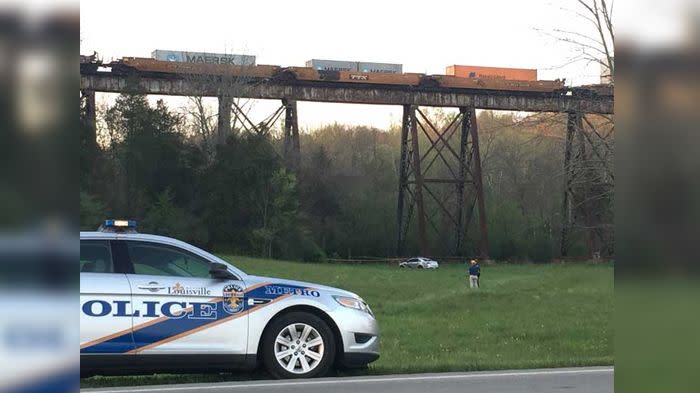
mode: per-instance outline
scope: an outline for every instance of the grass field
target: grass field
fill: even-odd
[[[465,274],[467,265],[444,265],[436,271],[402,269],[386,265],[344,265],[299,263],[229,256],[225,258],[250,274],[297,279],[338,287],[358,293],[370,304],[379,322],[381,333],[381,358],[371,365],[367,372],[373,374],[577,366],[608,365],[613,363],[613,265],[575,264],[539,265],[494,265],[482,267],[482,288],[477,291],[469,290]],[[83,386],[185,382],[250,378],[250,376],[231,375],[122,377],[94,377],[83,381]]]

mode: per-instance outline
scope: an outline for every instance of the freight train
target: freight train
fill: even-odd
[[[470,67],[478,71],[470,71],[463,66],[450,66],[447,71],[448,75],[430,75],[419,73],[403,73],[401,64],[350,62],[319,60],[309,60],[306,67],[283,67],[275,65],[254,65],[255,58],[238,57],[240,65],[231,60],[212,62],[165,61],[154,58],[125,57],[105,65],[111,68],[112,73],[123,74],[134,72],[164,77],[185,77],[189,75],[209,76],[234,79],[242,83],[251,83],[269,80],[281,83],[303,83],[316,84],[329,82],[333,83],[355,85],[378,85],[401,88],[442,89],[468,89],[554,93],[565,92],[564,80],[536,80],[536,70],[491,68],[492,75],[488,75],[489,67]],[[93,71],[89,64],[81,64],[81,72],[88,73]],[[509,75],[521,75],[522,80],[509,79]]]

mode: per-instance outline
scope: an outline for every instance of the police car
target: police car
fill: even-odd
[[[377,322],[369,306],[356,294],[339,289],[310,283],[250,275],[214,255],[173,238],[136,233],[136,222],[128,220],[107,220],[97,231],[80,233],[80,334],[81,374],[127,374],[143,372],[222,371],[237,368],[254,368],[261,363],[275,378],[292,378],[322,376],[334,365],[348,367],[363,366],[379,358],[379,332]]]

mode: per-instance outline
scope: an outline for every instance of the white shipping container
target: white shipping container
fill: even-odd
[[[345,61],[329,60],[311,59],[306,62],[306,67],[314,68],[315,70],[324,71],[358,71],[358,63],[356,62]]]
[[[368,73],[387,73],[398,74],[402,73],[402,64],[381,63],[365,62],[360,62],[358,66],[358,71]]]
[[[172,51],[170,50],[156,50],[152,52],[152,58],[163,61],[169,61],[206,64],[220,64],[243,65],[255,65],[256,61],[256,56],[233,54],[223,54],[200,52]]]
[[[402,73],[402,64],[363,62],[359,62],[345,61],[331,60],[311,59],[306,62],[306,66],[321,71],[354,71],[366,73],[390,73],[395,74]]]

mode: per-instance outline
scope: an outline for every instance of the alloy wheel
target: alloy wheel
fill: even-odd
[[[280,366],[289,372],[296,374],[305,374],[313,370],[320,364],[324,354],[324,342],[322,337],[318,331],[313,327],[304,323],[293,323],[281,330],[277,336],[274,345],[274,351],[275,357]]]

